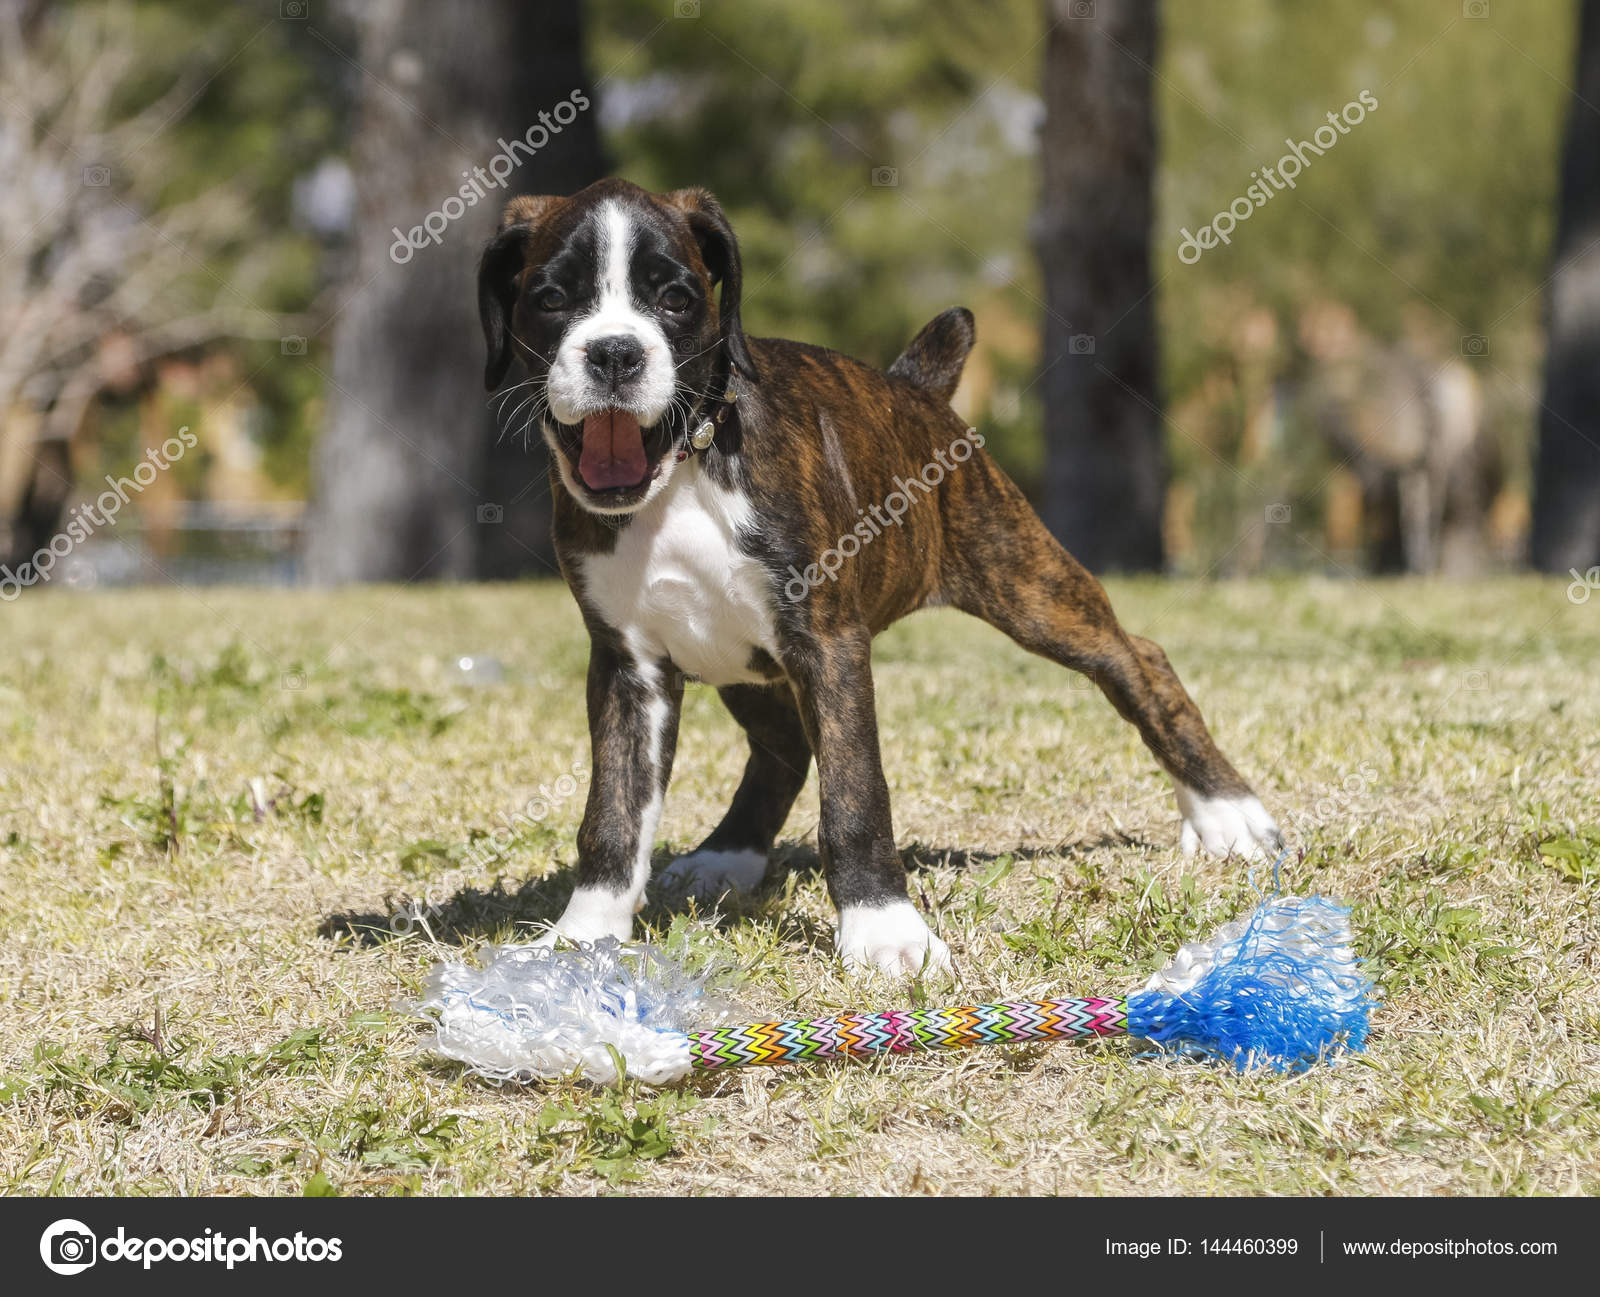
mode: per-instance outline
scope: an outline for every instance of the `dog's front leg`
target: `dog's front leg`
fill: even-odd
[[[682,677],[665,662],[642,661],[599,636],[593,637],[587,683],[587,704],[591,739],[592,773],[584,817],[578,833],[577,887],[553,932],[542,939],[547,944],[559,936],[581,942],[607,937],[628,940],[649,879],[651,850],[674,755],[682,698]]]
[[[894,843],[889,795],[880,755],[870,657],[870,635],[865,628],[851,627],[842,633],[813,638],[785,653],[785,664],[819,769],[820,797],[819,847],[828,886],[839,915],[835,949],[847,966],[902,974],[949,969],[949,949],[929,929],[907,897],[906,876]]]

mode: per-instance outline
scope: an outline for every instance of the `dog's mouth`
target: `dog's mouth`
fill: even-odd
[[[629,492],[645,484],[650,475],[650,466],[644,443],[644,433],[636,414],[622,409],[605,409],[590,413],[583,419],[581,431],[581,450],[577,463],[577,474],[585,486],[594,492]]]
[[[662,474],[672,439],[667,419],[643,427],[638,412],[612,407],[592,411],[573,424],[550,421],[553,444],[562,458],[568,486],[584,503],[603,512],[625,511],[642,502]]]

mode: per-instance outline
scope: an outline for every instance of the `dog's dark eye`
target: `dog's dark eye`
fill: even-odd
[[[687,308],[692,300],[689,293],[681,287],[674,285],[670,285],[661,292],[658,300],[664,309],[675,312],[681,311]]]
[[[535,304],[541,311],[552,312],[559,311],[565,308],[567,304],[567,296],[560,288],[550,287],[541,291],[535,298]]]

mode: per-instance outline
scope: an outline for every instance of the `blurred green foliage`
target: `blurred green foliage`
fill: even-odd
[[[1156,88],[1161,151],[1154,247],[1169,412],[1209,384],[1224,393],[1212,427],[1172,426],[1173,478],[1194,485],[1201,513],[1227,516],[1206,541],[1212,555],[1224,549],[1257,478],[1281,495],[1323,480],[1332,461],[1324,445],[1291,414],[1270,460],[1245,482],[1235,465],[1251,395],[1240,373],[1239,330],[1268,311],[1276,325],[1264,363],[1267,383],[1298,376],[1308,364],[1295,334],[1308,304],[1341,302],[1377,345],[1425,336],[1440,355],[1458,354],[1462,336],[1485,334],[1491,355],[1477,369],[1496,430],[1515,464],[1526,462],[1542,342],[1539,328],[1575,18],[1572,3],[1472,6],[1405,0],[1350,6],[1308,6],[1277,0],[1167,0]],[[1028,235],[1037,189],[1035,150],[1044,49],[1041,5],[1024,0],[957,0],[935,6],[903,0],[864,0],[848,6],[704,0],[690,18],[669,0],[598,0],[591,6],[594,74],[601,83],[608,138],[623,173],[652,188],[705,183],[724,200],[741,235],[747,268],[746,317],[751,329],[818,341],[884,363],[934,311],[958,301],[979,311],[980,354],[994,370],[975,416],[999,457],[1028,484],[1042,456],[1035,378],[1043,292]],[[1179,227],[1198,228],[1252,184],[1251,172],[1283,155],[1286,136],[1303,139],[1365,89],[1380,106],[1234,234],[1191,267],[1178,260]],[[894,185],[872,185],[873,167],[894,168]]]
[[[193,265],[201,296],[226,283],[225,302],[292,315],[310,309],[338,266],[334,254],[294,221],[294,181],[343,148],[349,121],[348,69],[337,54],[315,40],[306,24],[280,20],[277,4],[218,3],[214,0],[135,0],[108,7],[93,0],[79,0],[78,11],[106,10],[127,22],[130,74],[111,107],[116,117],[131,116],[169,96],[169,105],[117,179],[128,186],[127,201],[138,210],[157,210],[185,203],[221,187],[237,197],[242,216],[219,257]],[[321,382],[308,364],[283,364],[278,340],[231,343],[238,382],[247,387],[252,407],[251,428],[267,477],[289,495],[309,494],[311,450],[322,418]],[[102,469],[121,472],[139,459],[144,439],[137,392],[130,399],[104,398],[99,433]],[[162,422],[173,427],[202,417],[192,400],[165,399]],[[184,492],[195,497],[205,457],[194,457],[182,466]]]
[[[1169,409],[1219,377],[1234,400],[1228,432],[1210,434],[1179,419],[1169,440],[1174,477],[1195,486],[1202,520],[1236,509],[1242,485],[1232,467],[1247,413],[1238,334],[1252,312],[1264,307],[1277,323],[1277,337],[1260,358],[1268,381],[1296,380],[1309,366],[1297,330],[1309,305],[1333,301],[1351,308],[1363,332],[1380,344],[1422,341],[1431,361],[1462,355],[1464,337],[1482,334],[1488,354],[1469,361],[1482,386],[1491,431],[1505,450],[1515,486],[1525,483],[1540,379],[1543,293],[1554,226],[1562,129],[1569,109],[1576,4],[1561,2],[1476,6],[1400,0],[1357,6],[1296,6],[1273,0],[1167,4],[1159,97],[1162,150],[1155,248]],[[1192,267],[1178,260],[1179,228],[1198,229],[1249,186],[1252,172],[1282,157],[1288,136],[1301,141],[1365,89],[1379,106],[1234,233],[1232,245],[1210,250]],[[1263,475],[1292,490],[1324,481],[1333,459],[1308,422],[1291,411]],[[1203,552],[1216,554],[1228,533],[1221,529]]]
[[[599,0],[591,5],[592,69],[602,97],[602,123],[622,174],[654,190],[704,184],[723,201],[739,234],[745,267],[745,320],[750,331],[825,344],[885,366],[929,317],[957,302],[1004,322],[1026,339],[1035,328],[1043,303],[1026,233],[1038,192],[1033,155],[1040,110],[1036,89],[1043,56],[1041,13],[1034,0],[929,5],[918,0],[876,0],[852,5],[816,5],[797,0],[703,0],[693,17],[679,17],[673,0]],[[1031,380],[1035,357],[1026,354],[1000,378],[1007,399],[996,403],[1019,435],[997,438],[1002,455],[1023,444],[1020,391]]]
[[[1010,283],[1026,260],[1021,238],[1034,200],[1030,103],[1039,65],[1037,6],[1029,0],[932,5],[915,0],[884,0],[847,6],[776,0],[756,4],[702,3],[695,19],[676,19],[660,0],[600,0],[591,6],[595,51],[591,63],[600,86],[612,143],[628,176],[653,189],[705,184],[734,212],[747,267],[746,308],[762,329],[824,343],[840,342],[888,362],[927,315],[989,280]]]
[[[1264,387],[1297,380],[1309,365],[1299,334],[1308,306],[1342,303],[1377,345],[1424,338],[1437,356],[1458,354],[1462,336],[1484,334],[1490,353],[1475,365],[1495,429],[1515,467],[1527,463],[1542,352],[1540,322],[1575,23],[1574,3],[1464,5],[1426,0],[1382,0],[1358,6],[1307,6],[1280,0],[1167,0],[1156,85],[1161,145],[1155,256],[1174,480],[1192,486],[1200,515],[1220,517],[1204,553],[1219,554],[1258,481],[1287,498],[1325,478],[1331,455],[1288,405],[1267,461],[1238,472],[1245,424]],[[705,184],[723,200],[741,237],[746,268],[745,315],[751,331],[816,341],[886,364],[927,317],[956,302],[978,312],[980,341],[969,408],[1004,463],[1030,485],[1042,458],[1036,379],[1043,292],[1028,233],[1035,204],[1044,26],[1040,0],[860,0],[847,6],[780,0],[594,0],[587,7],[590,70],[617,171],[653,189]],[[344,263],[291,223],[293,180],[346,146],[356,70],[299,23],[277,21],[274,5],[136,0],[145,87],[154,95],[190,66],[215,68],[168,142],[176,162],[143,197],[151,203],[177,202],[225,176],[254,195],[236,257],[259,256],[263,237],[275,248],[259,303],[300,310]],[[269,474],[287,490],[303,491],[322,401],[311,366],[280,362],[270,344],[240,344],[240,364],[262,404],[257,430]],[[1380,106],[1196,266],[1178,260],[1179,228],[1196,229],[1249,187],[1252,173],[1365,89]],[[348,51],[355,39],[331,12],[319,25]],[[1247,373],[1240,333],[1254,327],[1259,373]]]
[[[1205,300],[1238,290],[1287,315],[1312,296],[1336,296],[1355,308],[1365,327],[1381,336],[1398,335],[1408,309],[1426,307],[1460,333],[1485,333],[1522,305],[1544,277],[1553,222],[1561,128],[1567,114],[1575,5],[1559,1],[1495,7],[1482,19],[1464,17],[1463,6],[1423,0],[1311,8],[1270,0],[1166,4],[1166,47],[1159,93],[1163,150],[1155,256],[1158,272],[1172,272],[1163,295],[1175,387],[1185,387],[1208,362]],[[1286,136],[1302,140],[1365,89],[1380,105],[1323,157],[1314,159],[1292,193],[1282,193],[1237,233],[1233,247],[1215,250],[1190,271],[1176,258],[1179,226],[1197,227],[1244,190],[1252,170],[1284,154]]]

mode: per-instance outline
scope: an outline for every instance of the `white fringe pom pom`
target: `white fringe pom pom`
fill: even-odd
[[[460,962],[438,965],[427,977],[424,996],[415,1008],[434,1012],[437,1030],[422,1042],[422,1048],[466,1064],[470,1071],[490,1079],[523,1081],[580,1075],[601,1084],[619,1080],[612,1050],[621,1055],[628,1076],[653,1084],[668,1084],[686,1077],[691,1069],[686,1031],[716,1026],[726,1017],[726,1007],[708,998],[701,980],[682,971],[652,946],[626,946],[608,939],[563,950],[525,946],[485,947],[483,968]]]

